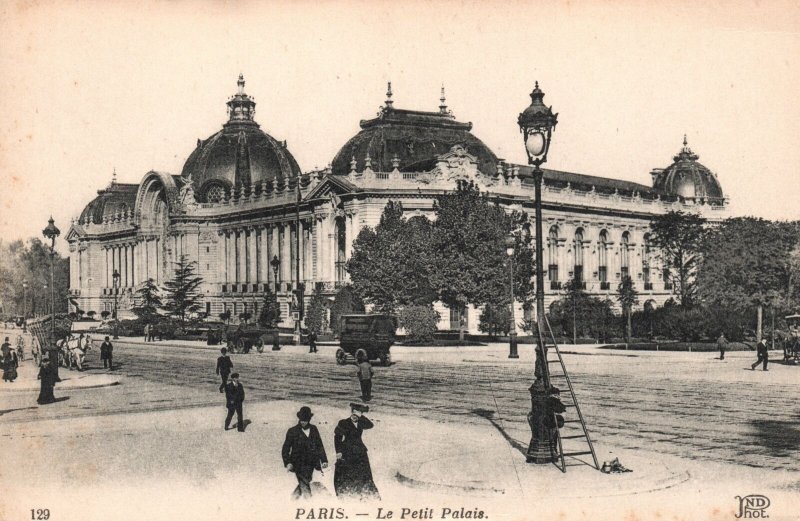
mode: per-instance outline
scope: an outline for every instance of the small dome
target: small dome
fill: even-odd
[[[79,223],[87,223],[99,224],[106,220],[111,220],[125,216],[125,215],[132,216],[134,211],[137,192],[138,188],[138,184],[119,184],[113,181],[110,186],[104,190],[98,190],[98,196],[89,203],[80,214]]]
[[[400,171],[426,171],[434,166],[436,157],[448,152],[455,144],[462,144],[470,154],[477,157],[479,170],[486,175],[495,175],[498,161],[497,156],[479,139],[470,133],[472,123],[458,122],[447,108],[443,91],[438,113],[397,109],[393,107],[390,83],[387,99],[377,118],[360,122],[361,131],[347,142],[338,152],[332,162],[332,174],[345,175],[351,170],[351,161],[355,158],[357,171],[364,170],[366,158],[370,158],[372,170],[386,172],[394,170],[393,159],[398,162]]]
[[[699,156],[693,153],[687,145],[686,137],[684,137],[683,147],[670,166],[655,175],[653,188],[666,194],[675,195],[688,199],[702,199],[708,202],[721,204],[725,201],[721,186],[715,174],[705,166],[698,162]]]
[[[188,158],[182,170],[181,177],[193,181],[196,198],[201,201],[217,200],[222,192],[234,186],[248,186],[265,182],[279,182],[300,175],[300,167],[285,145],[261,130],[254,120],[255,106],[254,100],[244,92],[244,78],[240,75],[238,83],[239,90],[228,102],[229,121],[223,125],[223,129],[204,140],[198,140],[197,147]]]

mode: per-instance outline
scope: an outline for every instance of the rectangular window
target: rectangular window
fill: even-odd
[[[556,264],[550,264],[548,268],[548,276],[550,281],[553,282],[558,281],[558,265]]]
[[[607,282],[607,267],[605,266],[600,266],[598,269],[598,278],[600,282]]]
[[[583,266],[581,265],[576,265],[574,268],[574,280],[577,282],[582,282],[583,280]]]
[[[628,277],[629,277],[629,268],[627,267],[621,267],[621,279],[623,280]]]
[[[211,304],[210,302],[206,302],[205,305],[206,310],[206,314],[210,316],[211,312]]]

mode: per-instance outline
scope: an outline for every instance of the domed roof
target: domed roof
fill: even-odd
[[[488,175],[495,175],[498,161],[497,156],[479,139],[470,133],[472,123],[457,122],[445,104],[444,88],[438,113],[397,109],[393,107],[391,87],[390,82],[386,101],[377,118],[360,121],[361,131],[347,142],[338,152],[332,162],[332,174],[345,175],[351,170],[351,161],[355,158],[357,171],[363,170],[368,156],[374,171],[388,172],[393,170],[393,159],[398,159],[400,171],[426,171],[433,167],[436,157],[447,152],[456,144],[462,144],[470,154],[477,157],[479,170]]]
[[[671,195],[677,195],[687,199],[704,199],[710,202],[723,203],[724,199],[722,188],[715,174],[705,166],[698,162],[699,156],[693,153],[687,145],[686,137],[684,136],[683,147],[678,155],[674,156],[674,163],[658,174],[654,181],[653,188]]]
[[[106,220],[110,220],[127,215],[132,216],[134,211],[138,184],[119,184],[113,181],[108,188],[98,191],[98,196],[88,204],[81,213],[79,220],[80,223],[88,223],[99,224]]]
[[[229,121],[223,125],[223,129],[204,140],[198,140],[197,147],[191,154],[184,165],[181,175],[184,179],[191,179],[197,199],[204,202],[218,197],[220,189],[227,189],[234,186],[248,186],[266,181],[283,180],[300,175],[300,169],[295,159],[286,147],[285,142],[280,142],[261,130],[254,120],[255,106],[254,100],[244,93],[244,79],[240,74],[238,82],[239,90],[228,102]]]

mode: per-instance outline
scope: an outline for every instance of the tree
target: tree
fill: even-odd
[[[697,282],[700,297],[707,303],[737,310],[755,309],[757,315],[756,324],[756,336],[761,338],[763,307],[777,307],[791,305],[795,291],[792,282],[793,257],[792,253],[798,244],[797,223],[777,223],[758,218],[746,217],[727,219],[714,229],[703,251],[703,260],[698,269]]]
[[[565,331],[572,330],[573,344],[577,344],[578,328],[578,317],[584,317],[586,304],[589,295],[584,291],[582,281],[572,278],[563,286],[564,296],[564,303],[566,307],[571,313],[571,327],[565,329]]]
[[[307,311],[305,317],[305,322],[307,329],[319,335],[327,331],[328,326],[327,321],[327,299],[322,295],[320,286],[316,285],[310,299]]]
[[[707,220],[695,214],[678,211],[671,211],[665,214],[653,218],[650,223],[651,237],[652,244],[659,250],[662,260],[682,306],[692,306],[696,288],[694,278],[695,273],[706,234],[705,225]]]
[[[400,203],[390,201],[385,207],[379,223],[374,230],[366,227],[360,232],[353,245],[353,253],[347,264],[354,291],[375,307],[377,311],[389,313],[398,307],[412,305],[430,305],[437,297],[430,283],[430,239],[432,223],[426,217],[414,217],[407,220],[403,218],[403,210]]]
[[[100,314],[103,321],[107,320],[110,315],[110,312],[106,310],[103,310]]]
[[[331,328],[337,336],[339,332],[339,317],[344,314],[361,313],[365,313],[365,306],[363,300],[356,294],[351,285],[346,285],[341,287],[335,296],[333,304],[331,306],[330,314]]]
[[[509,278],[506,266],[506,238],[512,234],[516,239],[513,280],[515,298],[523,302],[529,300],[533,292],[533,259],[530,244],[531,237],[527,232],[527,215],[518,211],[506,212],[501,206],[490,203],[487,196],[481,193],[474,185],[461,181],[454,193],[439,196],[435,204],[436,219],[433,225],[433,233],[430,239],[431,258],[430,283],[437,293],[438,299],[450,308],[461,309],[471,304],[477,307],[492,303],[508,301]]]
[[[138,317],[146,322],[152,322],[158,313],[158,309],[162,307],[162,301],[159,295],[159,290],[154,280],[151,278],[143,282],[136,292],[136,299],[139,304],[131,309]]]
[[[54,275],[55,287],[51,288],[50,269],[51,256],[50,247],[37,238],[31,238],[25,243],[21,240],[6,242],[0,239],[0,304],[4,313],[22,315],[24,307],[30,312],[34,302],[45,303],[50,307],[52,288],[55,296],[55,313],[68,312],[67,299],[69,284],[69,260],[56,252],[54,260]],[[25,300],[23,304],[22,280],[28,281],[28,287],[24,293]]]
[[[263,327],[272,329],[277,328],[281,318],[281,309],[277,299],[277,295],[267,286],[264,293],[263,304],[258,319],[258,324]]]
[[[89,319],[94,320],[95,314],[96,316],[96,311],[92,310],[91,310],[87,312],[87,315]]]
[[[435,311],[430,304],[425,306],[407,306],[401,309],[398,318],[400,326],[406,331],[406,343],[420,343],[429,342],[434,339],[440,317],[439,313]]]
[[[482,332],[486,333],[492,337],[496,337],[502,334],[507,335],[510,330],[510,322],[511,316],[508,302],[503,303],[489,303],[485,305],[479,318],[478,329]]]
[[[187,255],[181,255],[179,259],[175,264],[173,278],[164,284],[166,293],[165,298],[164,309],[171,315],[179,319],[182,325],[185,324],[187,315],[201,310],[200,304],[202,297],[198,290],[204,279],[196,274],[196,262],[188,260]]]
[[[219,314],[219,318],[224,322],[227,324],[230,319],[232,315],[231,309],[227,309]]]
[[[617,289],[617,299],[621,306],[626,319],[625,336],[626,342],[630,342],[632,329],[631,320],[632,310],[635,305],[638,304],[638,293],[634,286],[633,280],[629,276],[625,276],[621,281]]]

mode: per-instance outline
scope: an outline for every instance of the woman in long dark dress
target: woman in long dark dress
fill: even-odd
[[[335,429],[336,468],[334,474],[334,486],[337,496],[348,496],[363,499],[380,499],[378,491],[374,482],[366,447],[362,440],[363,431],[371,428],[375,425],[363,414],[369,410],[367,405],[351,403],[351,416],[340,421]]]
[[[36,403],[43,404],[55,403],[54,391],[53,392],[57,377],[55,372],[54,363],[49,355],[45,354],[43,357],[38,376],[41,382],[40,393]]]

